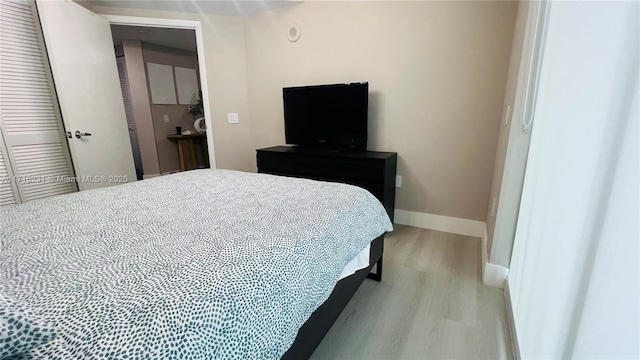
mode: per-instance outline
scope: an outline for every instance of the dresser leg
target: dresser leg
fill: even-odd
[[[380,258],[377,262],[376,265],[376,273],[370,272],[367,276],[367,277],[376,281],[381,282],[382,278],[383,261],[383,257],[381,255]]]

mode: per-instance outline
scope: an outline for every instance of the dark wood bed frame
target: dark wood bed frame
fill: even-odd
[[[301,147],[277,146],[256,150],[258,173],[305,178],[316,180],[339,182],[361,187],[371,192],[384,205],[391,222],[394,218],[395,189],[397,158],[397,152],[356,151],[330,151],[319,149],[306,149]],[[322,340],[366,277],[381,282],[382,270],[382,259],[384,238],[384,234],[371,242],[370,262],[369,266],[339,281],[328,299],[313,313],[300,329],[294,343],[281,359],[308,359]],[[371,270],[376,265],[376,273],[372,275]]]
[[[294,343],[283,356],[282,359],[290,360],[307,359],[311,356],[324,337],[366,277],[380,282],[382,277],[382,269],[384,242],[384,234],[371,242],[370,259],[370,263],[368,267],[358,271],[352,275],[338,281],[333,291],[330,296],[310,317],[303,325],[300,329]],[[376,265],[376,273],[371,273],[371,269]]]

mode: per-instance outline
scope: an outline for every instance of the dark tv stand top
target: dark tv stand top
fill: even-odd
[[[301,153],[335,153],[346,152],[343,150],[334,149],[326,148],[314,148],[295,146],[283,146],[281,147],[290,148]],[[273,147],[276,148],[280,148],[278,147]]]
[[[257,160],[258,172],[279,175],[345,183],[361,187],[369,191],[380,200],[387,210],[389,216],[393,221],[395,196],[395,181],[397,161],[397,153],[393,152],[361,151],[341,151],[285,146],[276,146],[257,150]]]
[[[257,152],[264,151],[279,153],[296,154],[325,155],[327,155],[348,158],[359,158],[380,159],[384,159],[398,155],[394,152],[387,152],[369,151],[345,149],[346,150],[331,149],[313,148],[294,146],[275,146],[273,147],[258,149]]]

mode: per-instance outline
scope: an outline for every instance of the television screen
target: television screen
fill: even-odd
[[[294,144],[306,147],[365,150],[367,141],[368,93],[368,82],[358,83],[283,88],[285,130],[286,144]]]

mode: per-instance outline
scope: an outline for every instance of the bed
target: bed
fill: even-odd
[[[384,208],[368,191],[349,185],[222,170],[196,170],[123,185],[50,198],[0,209],[0,304],[1,330],[0,357],[123,358],[254,358],[267,359],[308,357],[376,262],[381,262],[383,235],[393,229]],[[369,255],[368,261],[357,261],[364,253]]]

